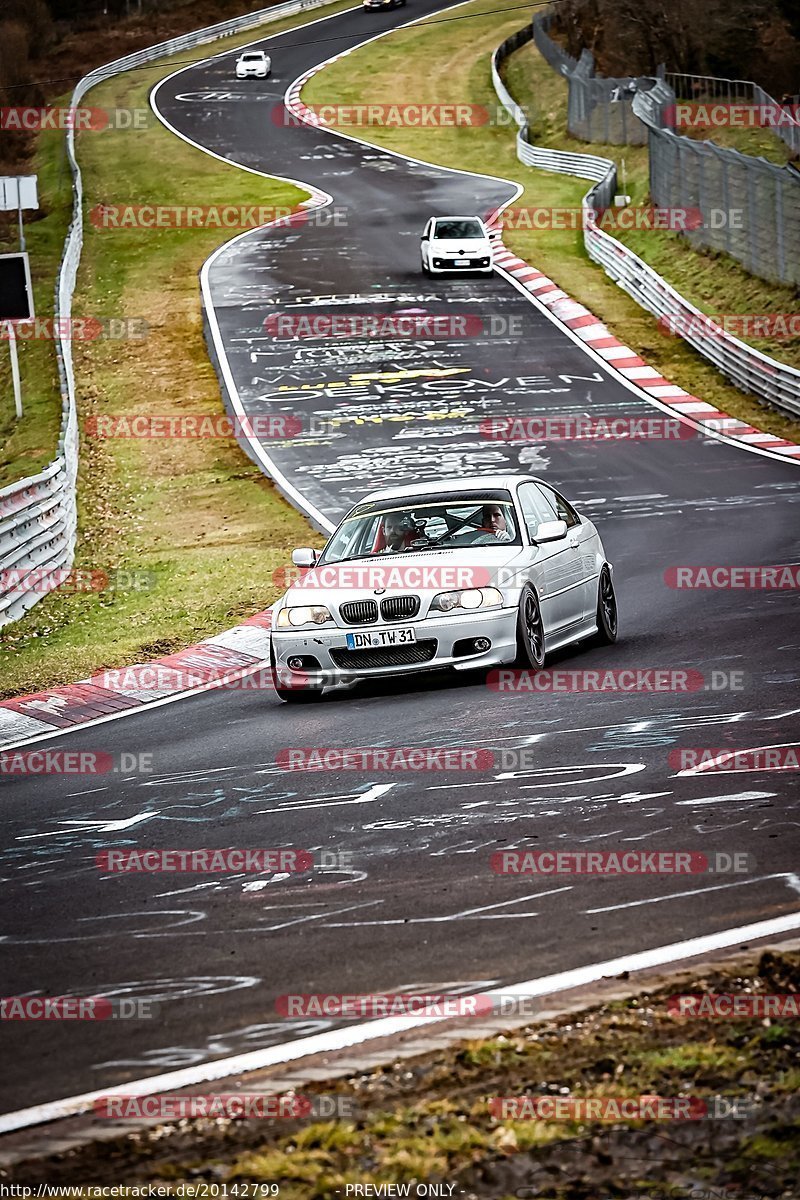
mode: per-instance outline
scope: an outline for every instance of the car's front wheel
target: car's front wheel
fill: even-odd
[[[544,627],[539,602],[534,590],[530,585],[526,585],[520,598],[517,622],[517,654],[514,665],[520,668],[538,670],[545,664],[545,644]]]
[[[618,613],[615,592],[609,567],[605,565],[601,571],[598,587],[597,611],[596,615],[597,631],[593,639],[596,644],[612,644],[616,642],[618,633]]]
[[[431,273],[430,269],[426,263],[424,256],[421,256],[421,266],[422,272],[424,276],[429,278],[431,277]]]
[[[270,650],[270,665],[273,685],[278,698],[285,703],[294,704],[315,702],[322,698],[322,688],[305,686],[298,680],[298,687],[287,688],[280,685],[274,651],[271,645]]]

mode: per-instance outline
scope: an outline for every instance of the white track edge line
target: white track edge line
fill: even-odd
[[[0,1116],[0,1134],[90,1111],[95,1101],[106,1097],[150,1095],[162,1089],[180,1089],[196,1084],[232,1076],[322,1053],[335,1051],[424,1026],[436,1026],[448,1018],[432,1017],[385,1018],[202,1064],[30,1107]],[[491,996],[514,995],[530,997],[547,995],[596,982],[605,977],[662,966],[730,947],[741,941],[749,941],[797,930],[800,926],[799,910],[783,916],[637,952],[594,964],[511,985],[482,994]],[[470,1038],[466,1027],[462,1037]]]

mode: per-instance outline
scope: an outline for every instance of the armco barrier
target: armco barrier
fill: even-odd
[[[78,427],[71,341],[57,336],[56,347],[62,402],[62,419],[56,458],[41,473],[0,489],[0,628],[17,620],[47,594],[47,580],[57,581],[56,572],[68,571],[73,562],[77,527],[76,482],[78,463]],[[126,71],[167,56],[254,28],[268,21],[326,5],[333,0],[290,0],[154,45],[91,71],[76,84],[69,107],[77,108],[85,94],[95,85]],[[57,330],[62,320],[68,329],[73,293],[83,242],[83,195],[81,171],[76,160],[74,130],[68,129],[66,139],[67,154],[73,181],[73,211],[56,283],[54,316]],[[36,571],[37,588],[18,587],[20,576]]]
[[[616,186],[616,164],[598,156],[569,153],[530,144],[526,115],[507,90],[500,76],[501,63],[513,52],[532,39],[532,29],[526,28],[506,39],[495,51],[492,58],[492,79],[500,102],[518,124],[517,155],[525,165],[597,181],[584,197],[584,244],[590,257],[641,306],[657,316],[685,318],[674,323],[683,330],[679,335],[742,390],[765,399],[771,406],[800,417],[800,371],[765,355],[718,327],[714,337],[707,333],[707,318],[623,243],[596,226],[596,214],[612,205]]]

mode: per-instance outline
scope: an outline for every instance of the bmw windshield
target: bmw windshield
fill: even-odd
[[[357,506],[335,532],[320,558],[320,565],[353,559],[400,553],[421,553],[443,549],[521,544],[519,527],[510,493],[493,490],[442,497],[429,497],[375,501]]]

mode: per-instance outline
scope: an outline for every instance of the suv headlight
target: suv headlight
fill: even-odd
[[[458,610],[469,611],[500,605],[503,601],[502,593],[495,587],[445,592],[436,595],[431,603],[430,610],[446,613]]]
[[[278,615],[277,628],[284,628],[298,627],[309,624],[321,625],[333,620],[331,614],[327,607],[319,605],[311,606],[298,606],[281,609]]]

